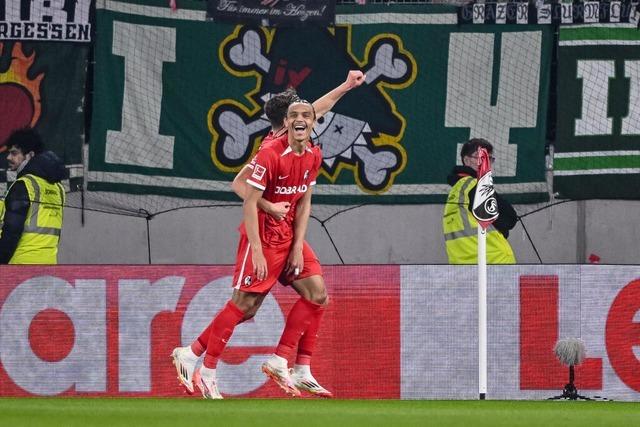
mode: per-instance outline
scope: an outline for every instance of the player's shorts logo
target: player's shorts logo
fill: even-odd
[[[247,287],[251,285],[252,281],[252,277],[249,275],[248,275],[244,277],[243,284]]]
[[[250,92],[234,98],[221,100],[213,104],[209,112],[209,128],[212,135],[211,155],[214,163],[221,171],[236,172],[254,155],[271,124],[263,114],[263,104],[274,94],[293,86],[305,99],[316,99],[342,82],[350,69],[360,69],[367,74],[365,84],[357,89],[357,96],[345,96],[334,109],[316,122],[314,142],[322,148],[323,158],[320,175],[332,183],[353,180],[363,193],[383,193],[391,188],[395,179],[404,169],[407,162],[406,152],[401,143],[406,127],[406,120],[398,110],[390,93],[405,90],[412,85],[417,74],[417,64],[411,53],[406,50],[400,37],[392,33],[379,33],[352,49],[362,54],[361,58],[352,52],[351,25],[338,25],[331,28],[304,28],[309,34],[303,38],[296,36],[297,29],[287,28],[268,29],[239,26],[222,42],[218,51],[220,60],[227,72],[236,77],[254,79],[256,86]],[[303,40],[314,40],[314,49],[309,49]],[[316,52],[332,52],[331,60]],[[337,50],[335,46],[344,46],[344,51]]]

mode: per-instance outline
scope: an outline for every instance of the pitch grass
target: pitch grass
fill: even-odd
[[[0,426],[70,426],[135,426],[207,427],[258,426],[344,426],[353,427],[439,426],[489,427],[502,426],[581,426],[620,426],[628,427],[640,425],[640,403],[607,402],[529,401],[409,401],[387,400],[289,400],[229,399],[222,401],[208,401],[189,399],[103,398],[0,398]]]

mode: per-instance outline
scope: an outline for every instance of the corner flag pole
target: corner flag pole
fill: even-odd
[[[487,391],[487,274],[486,251],[486,229],[480,226],[478,228],[478,332],[479,330],[478,338],[479,394],[479,399],[484,401]]]
[[[478,169],[477,173],[478,179],[472,209],[472,213],[478,223],[478,340],[478,357],[479,399],[484,401],[487,391],[487,262],[486,245],[487,229],[498,216],[497,202],[495,197],[489,155],[485,148],[479,147],[478,152]]]

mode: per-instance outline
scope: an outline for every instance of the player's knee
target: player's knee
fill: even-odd
[[[245,312],[245,317],[250,316],[247,318],[253,318],[261,306],[262,302],[263,302],[263,298],[256,298],[258,299],[253,299],[249,301],[248,305],[248,309]]]
[[[325,296],[323,304],[324,306],[328,306],[330,302],[330,300],[329,296],[325,291]]]
[[[256,313],[260,306],[264,298],[260,295],[251,294],[240,292],[233,294],[232,300],[235,305],[245,314],[244,320],[248,320],[247,316],[253,317]]]
[[[253,303],[248,303],[250,304],[246,304],[242,310],[244,313],[243,318],[242,318],[240,323],[244,322],[253,318],[256,314],[258,310],[259,306]]]
[[[322,289],[315,292],[311,295],[311,301],[315,303],[316,304],[325,306],[328,305],[329,301],[329,297],[325,288]]]

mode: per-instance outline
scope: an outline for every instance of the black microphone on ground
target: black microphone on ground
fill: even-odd
[[[549,400],[610,400],[599,396],[592,398],[580,395],[574,383],[575,377],[575,367],[583,362],[586,354],[585,345],[581,339],[575,338],[567,338],[558,340],[554,348],[554,352],[559,361],[564,365],[569,367],[569,381],[564,387],[561,395],[555,396],[548,399]]]

